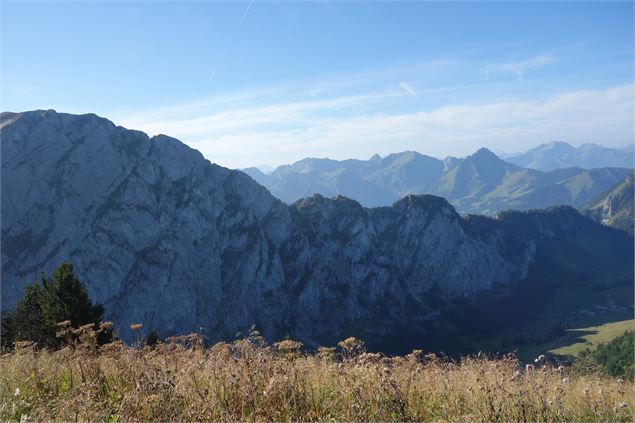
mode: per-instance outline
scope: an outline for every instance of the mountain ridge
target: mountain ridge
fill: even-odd
[[[125,331],[130,323],[144,323],[144,330],[157,329],[163,336],[201,331],[211,340],[228,339],[256,324],[267,339],[278,339],[288,334],[311,345],[330,344],[352,334],[367,340],[379,349],[390,350],[395,334],[404,334],[403,349],[438,335],[430,324],[457,298],[471,298],[485,291],[526,285],[546,242],[565,243],[569,237],[583,233],[599,242],[611,242],[625,251],[633,247],[629,237],[595,223],[568,207],[543,211],[506,213],[497,218],[478,217],[462,218],[446,199],[435,196],[406,196],[389,206],[369,209],[346,197],[311,196],[292,205],[284,204],[242,172],[219,167],[179,141],[163,135],[150,138],[141,132],[128,130],[94,115],[72,115],[43,111],[10,116],[2,127],[2,298],[5,308],[15,304],[25,284],[37,279],[41,271],[48,273],[62,261],[71,260],[92,299],[105,305],[106,317],[114,321],[125,340],[135,336]],[[632,255],[616,259],[614,273],[632,267]],[[574,256],[570,260],[588,262],[587,256]]]
[[[268,188],[273,195],[288,203],[315,193],[331,197],[340,194],[353,198],[367,207],[388,205],[408,194],[432,194],[446,198],[462,213],[476,213],[493,214],[505,209],[526,209],[541,208],[562,204],[579,207],[611,188],[628,174],[628,169],[616,168],[585,169],[577,168],[558,169],[548,172],[525,168],[501,159],[486,148],[481,148],[473,154],[462,159],[451,157],[441,160],[415,152],[394,153],[383,158],[378,156],[368,161],[353,159],[347,160],[315,159],[307,158],[292,164],[280,166],[268,175],[252,168],[243,170],[255,180]]]
[[[553,141],[553,142],[542,144],[523,153],[509,156],[505,159],[520,166],[539,170],[548,171],[559,168],[572,167],[577,167],[585,169],[608,167],[614,167],[633,168],[635,165],[635,156],[632,151],[625,149],[608,148],[598,144],[588,143],[575,147],[565,142],[559,141]]]

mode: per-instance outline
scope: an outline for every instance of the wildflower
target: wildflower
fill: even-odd
[[[20,396],[20,390],[18,386],[15,390],[14,395],[16,397]]]
[[[621,402],[618,404],[619,408],[626,408],[627,406],[626,402]]]
[[[557,369],[558,372],[562,373],[565,369],[561,364]]]
[[[100,329],[105,330],[111,329],[113,325],[114,324],[110,321],[100,322]]]
[[[288,340],[284,340],[274,344],[274,347],[279,351],[285,353],[293,353],[298,352],[302,349],[303,345],[302,343],[298,341]]]
[[[622,380],[624,379],[618,378],[617,381],[618,384],[622,385],[624,381]]]
[[[364,342],[353,337],[350,337],[338,343],[338,345],[342,350],[344,354],[347,358],[351,358],[365,352],[365,346]]]
[[[408,359],[415,361],[421,361],[423,356],[423,351],[419,349],[414,349],[408,356],[407,355]]]
[[[535,367],[534,365],[528,364],[527,364],[525,368],[526,372],[528,373],[532,373],[534,371]]]

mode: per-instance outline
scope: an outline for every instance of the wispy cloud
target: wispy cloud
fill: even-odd
[[[540,68],[552,63],[556,60],[555,57],[549,54],[544,54],[522,61],[487,65],[485,69],[486,78],[489,80],[493,73],[511,73],[516,75],[519,80],[522,80],[524,75],[527,71]]]
[[[118,124],[154,135],[160,133],[176,137],[202,152],[210,160],[225,166],[241,168],[266,163],[277,165],[312,156],[339,158],[361,158],[403,150],[415,150],[438,156],[469,154],[482,145],[504,151],[518,151],[552,139],[563,139],[573,143],[602,142],[620,145],[633,141],[633,84],[593,90],[577,90],[539,95],[529,87],[525,92],[499,90],[491,96],[491,84],[484,84],[477,71],[481,64],[445,60],[428,62],[403,67],[289,82],[275,86],[219,95],[172,106],[141,111],[124,111],[106,114]],[[519,73],[545,65],[554,60],[552,56],[539,56],[517,63],[498,63],[494,72]]]
[[[117,122],[129,127],[144,130],[151,134],[164,133],[177,137],[200,151],[210,160],[229,167],[244,167],[265,162],[275,165],[291,162],[309,156],[340,158],[369,157],[374,153],[387,154],[391,152],[410,149],[439,156],[468,154],[483,145],[505,151],[521,150],[537,143],[555,139],[564,139],[575,143],[603,141],[607,136],[623,145],[632,140],[633,84],[602,90],[584,90],[563,93],[539,100],[523,100],[447,106],[411,112],[388,114],[377,112],[340,116],[322,112],[323,107],[316,101],[293,102],[220,112],[201,117],[171,119],[169,115],[157,120],[125,120]],[[329,99],[330,104],[342,108],[355,107],[372,102],[384,102],[393,95],[371,94],[364,96]]]
[[[412,87],[408,82],[400,82],[399,85],[404,91],[412,97],[416,99],[418,99],[417,93],[415,91]]]

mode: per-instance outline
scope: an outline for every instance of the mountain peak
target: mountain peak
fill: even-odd
[[[562,141],[555,141],[555,140],[545,144],[542,144],[547,147],[551,147],[551,148],[559,146],[564,147],[562,146],[572,147],[569,143]]]
[[[575,147],[566,142],[562,141],[552,141],[542,145],[536,148],[536,150],[548,150],[562,152],[566,152],[575,150]]]
[[[553,141],[549,143],[542,144],[523,153],[506,159],[508,161],[520,166],[545,171],[549,171],[560,168],[576,167],[584,169],[589,169],[607,167],[614,167],[633,168],[633,153],[603,146],[598,144],[587,143],[576,147],[562,141]]]
[[[479,160],[486,159],[493,160],[502,161],[499,157],[490,150],[484,147],[478,149],[475,153],[468,157]]]

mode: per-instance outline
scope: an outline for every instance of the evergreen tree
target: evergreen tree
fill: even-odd
[[[25,294],[15,307],[2,318],[2,342],[5,347],[9,347],[17,340],[29,340],[35,342],[42,347],[58,347],[62,341],[56,337],[57,323],[64,321],[70,321],[71,327],[75,328],[91,323],[97,325],[102,319],[104,310],[100,304],[93,304],[83,286],[74,273],[72,264],[64,262],[54,271],[53,280],[42,275],[40,284],[35,283],[26,287]],[[106,337],[100,335],[100,342],[106,342],[112,337],[108,333]]]

